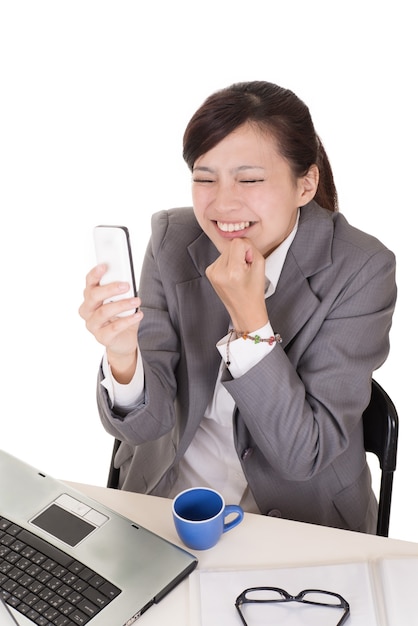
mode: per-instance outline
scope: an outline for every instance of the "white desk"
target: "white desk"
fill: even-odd
[[[374,560],[380,557],[405,556],[418,556],[418,543],[409,542],[373,536],[252,514],[245,514],[243,522],[236,528],[225,534],[213,549],[194,552],[200,561],[198,567],[209,569],[286,567]],[[68,484],[174,543],[183,547],[176,534],[171,515],[171,500],[76,483]],[[154,606],[139,619],[138,626],[160,625],[168,622],[173,626],[194,626],[189,620],[189,581],[185,580],[159,604]]]

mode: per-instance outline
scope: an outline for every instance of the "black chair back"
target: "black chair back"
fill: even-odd
[[[364,444],[366,451],[375,454],[378,458],[381,471],[377,534],[381,536],[388,536],[393,483],[393,475],[396,468],[399,424],[397,411],[391,399],[382,387],[373,379],[372,384],[372,390],[370,402],[363,415]]]
[[[107,488],[118,489],[119,477],[119,473],[120,473],[119,469],[115,468],[114,463],[114,459],[117,451],[121,443],[121,441],[115,438],[114,442],[109,470],[107,484]]]

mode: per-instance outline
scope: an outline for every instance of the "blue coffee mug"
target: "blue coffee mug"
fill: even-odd
[[[203,550],[213,547],[219,540],[222,534],[237,526],[242,520],[244,516],[243,509],[238,505],[226,505],[223,496],[213,489],[200,487],[185,490],[177,495],[173,501],[172,510],[175,527],[182,542],[188,547],[194,550]],[[229,521],[225,521],[227,516],[234,513],[237,515]]]

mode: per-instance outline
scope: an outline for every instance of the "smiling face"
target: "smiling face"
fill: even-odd
[[[257,249],[266,257],[289,235],[295,224],[299,207],[304,205],[314,197],[318,182],[318,169],[313,165],[307,175],[296,179],[288,162],[279,154],[275,140],[254,124],[246,123],[227,136],[214,147],[196,160],[193,167],[192,193],[195,216],[200,226],[221,253],[233,238],[244,237],[250,239]]]

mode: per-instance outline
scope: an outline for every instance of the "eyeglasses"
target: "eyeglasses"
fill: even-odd
[[[244,626],[249,626],[243,615],[242,609],[244,605],[267,604],[272,604],[296,602],[308,605],[312,605],[322,607],[328,607],[343,610],[343,614],[335,626],[341,626],[346,620],[349,615],[350,610],[349,603],[340,595],[334,592],[312,589],[303,590],[295,596],[292,595],[283,589],[275,587],[255,587],[244,590],[236,599],[235,605]]]

